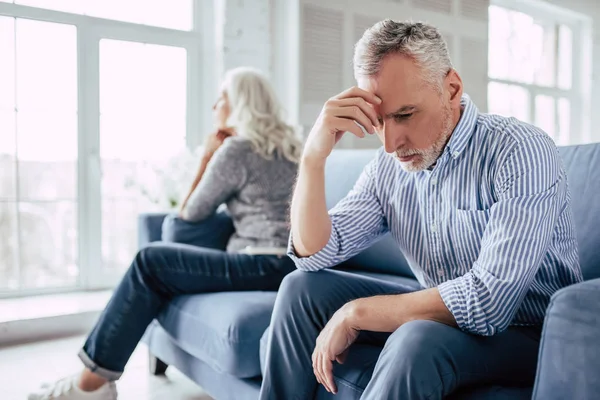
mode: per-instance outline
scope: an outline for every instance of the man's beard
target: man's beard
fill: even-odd
[[[408,172],[417,172],[425,170],[434,165],[442,153],[452,133],[452,115],[449,107],[445,107],[444,112],[444,124],[442,128],[442,133],[430,147],[424,150],[408,149],[398,149],[394,154],[395,158],[400,162],[403,169]],[[413,155],[417,156],[413,160],[406,162],[401,161],[399,157],[407,157]]]

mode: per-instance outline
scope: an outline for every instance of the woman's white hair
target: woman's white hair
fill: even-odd
[[[444,77],[453,68],[446,43],[436,27],[428,24],[419,22],[399,22],[387,19],[377,23],[366,31],[355,47],[354,58],[354,72],[355,78],[376,76],[379,72],[381,67],[381,63],[385,56],[392,53],[405,55],[412,58],[423,70],[425,81],[440,90]]]
[[[230,110],[230,114],[226,124],[234,128],[239,136],[248,139],[251,143],[254,150],[266,159],[272,159],[275,152],[293,162],[299,162],[302,151],[302,143],[293,127],[284,121],[282,108],[271,85],[261,72],[253,68],[247,67],[240,67],[228,71],[224,78],[222,88],[227,93]]]

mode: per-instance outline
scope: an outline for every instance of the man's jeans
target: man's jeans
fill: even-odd
[[[476,336],[437,322],[422,320],[416,320],[404,324],[392,334],[378,334],[362,331],[357,340],[383,347],[369,382],[360,399],[440,399],[461,388],[480,385],[532,386],[536,370],[540,332],[540,327],[512,327],[501,333],[491,337]],[[338,271],[325,270],[318,272],[296,271],[285,278],[279,291],[272,317],[260,399],[284,399],[289,400],[314,399],[317,383],[313,372],[311,357],[317,337],[334,312],[350,300],[376,295],[405,293],[412,289],[395,283]],[[338,387],[343,384],[334,374],[334,378]]]
[[[115,380],[120,377],[128,360],[149,324],[172,298],[178,295],[225,291],[262,290],[277,290],[284,276],[295,269],[293,262],[285,256],[239,254],[175,243],[167,244],[158,242],[143,249],[138,253],[86,341],[79,355],[86,367],[109,380]]]

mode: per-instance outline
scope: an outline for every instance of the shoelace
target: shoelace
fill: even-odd
[[[68,394],[73,389],[74,379],[73,377],[67,377],[58,381],[53,385],[47,388],[48,392],[44,394],[43,399],[46,400],[50,400],[59,398],[62,395]]]

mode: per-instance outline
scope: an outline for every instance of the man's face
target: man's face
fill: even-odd
[[[420,67],[411,59],[403,55],[392,54],[383,59],[380,72],[377,76],[360,78],[357,83],[360,88],[373,93],[382,99],[382,103],[375,107],[381,125],[377,133],[387,153],[394,154],[406,171],[415,172],[427,169],[437,161],[450,137],[458,119],[454,110],[460,101],[460,92],[457,101],[456,93],[447,93],[456,89],[445,80],[443,89],[441,93],[423,80]]]

